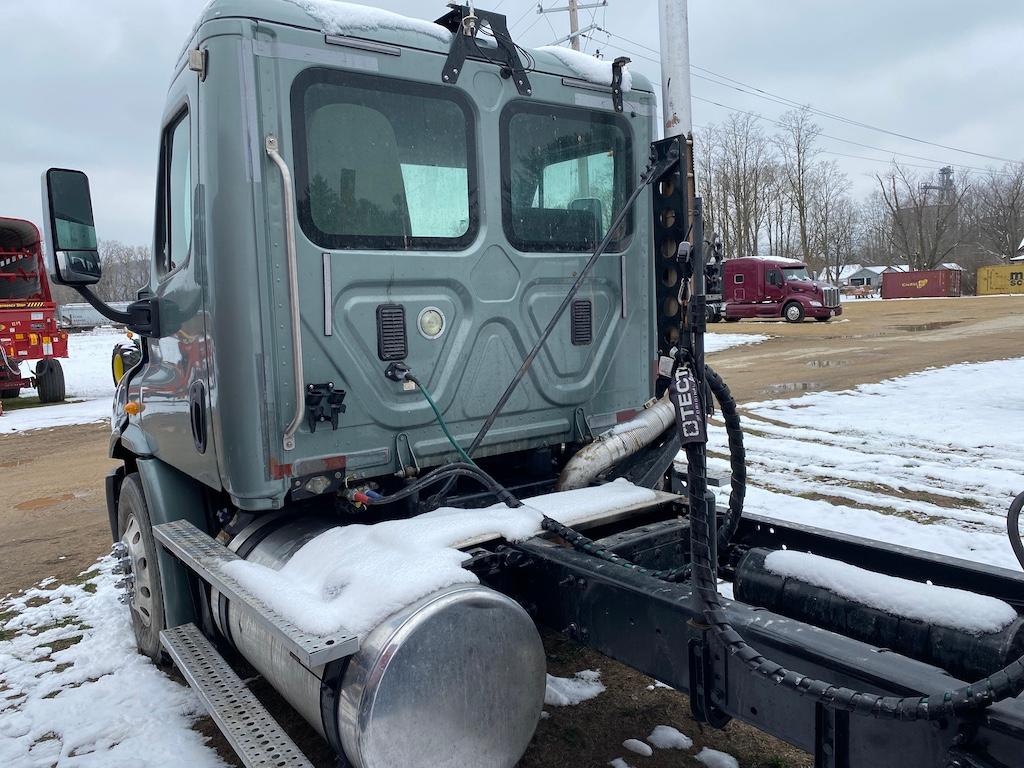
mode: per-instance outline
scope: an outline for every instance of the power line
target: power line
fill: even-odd
[[[819,137],[844,143],[863,148],[887,153],[896,156],[919,160],[939,165],[949,165],[947,161],[894,150],[825,133],[819,132]],[[752,111],[746,110],[693,94],[692,99],[720,107],[735,112],[752,116],[781,128],[786,128],[784,124],[779,121]],[[625,48],[611,43],[606,43],[610,47],[655,63],[660,63],[660,61],[636,51]],[[988,172],[992,169],[960,163],[952,163],[957,168],[984,172]],[[780,101],[773,99],[767,99],[783,106],[797,108],[804,106],[790,100]],[[696,78],[723,85],[712,79],[701,75],[693,75]],[[870,159],[855,155],[844,155],[853,158]],[[625,39],[613,33],[607,33],[614,37]],[[844,157],[843,153],[831,152],[837,155]],[[914,166],[910,162],[904,165]],[[662,85],[656,82],[659,87]]]
[[[903,139],[947,150],[1002,162],[1017,163],[1021,161],[951,146],[915,137],[816,108],[809,104],[802,104],[780,95],[695,65],[691,68],[728,82],[718,82],[722,87],[731,87],[749,95],[797,108],[806,108],[811,112],[825,118],[842,122],[858,127],[879,132]],[[606,34],[659,55],[659,50],[605,29]],[[660,60],[655,60],[649,56],[637,55],[660,64]],[[695,75],[711,82],[717,82],[711,78]]]

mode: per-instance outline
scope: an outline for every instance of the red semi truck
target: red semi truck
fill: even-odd
[[[37,387],[40,401],[45,403],[61,401],[65,396],[64,375],[58,359],[68,357],[68,334],[58,329],[55,305],[52,300],[43,258],[40,232],[34,224],[20,219],[0,218],[0,399],[16,398],[22,388]],[[22,376],[22,362],[37,359],[35,375]]]
[[[824,322],[842,314],[839,289],[814,281],[804,263],[792,259],[747,257],[726,260],[724,275],[724,318],[728,323],[747,318],[781,317],[790,322],[797,323],[808,317]]]

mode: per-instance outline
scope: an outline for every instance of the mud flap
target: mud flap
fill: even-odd
[[[187,520],[202,531],[207,531],[205,496],[202,486],[196,481],[157,459],[138,459],[137,464],[153,526],[177,520]],[[193,602],[188,571],[183,565],[162,547],[158,547],[158,557],[164,600],[165,621],[167,629],[199,620]]]

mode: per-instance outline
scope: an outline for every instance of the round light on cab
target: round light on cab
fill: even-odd
[[[435,307],[427,307],[420,312],[418,318],[418,327],[421,335],[428,339],[436,339],[443,333],[445,326],[445,318],[441,310]]]

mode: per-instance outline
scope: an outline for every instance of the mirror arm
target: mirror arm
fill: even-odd
[[[133,332],[143,337],[160,338],[159,307],[155,297],[149,297],[140,299],[131,303],[125,312],[114,309],[96,296],[88,287],[74,284],[73,288],[86,299],[86,301],[104,317],[115,323],[124,325]]]

